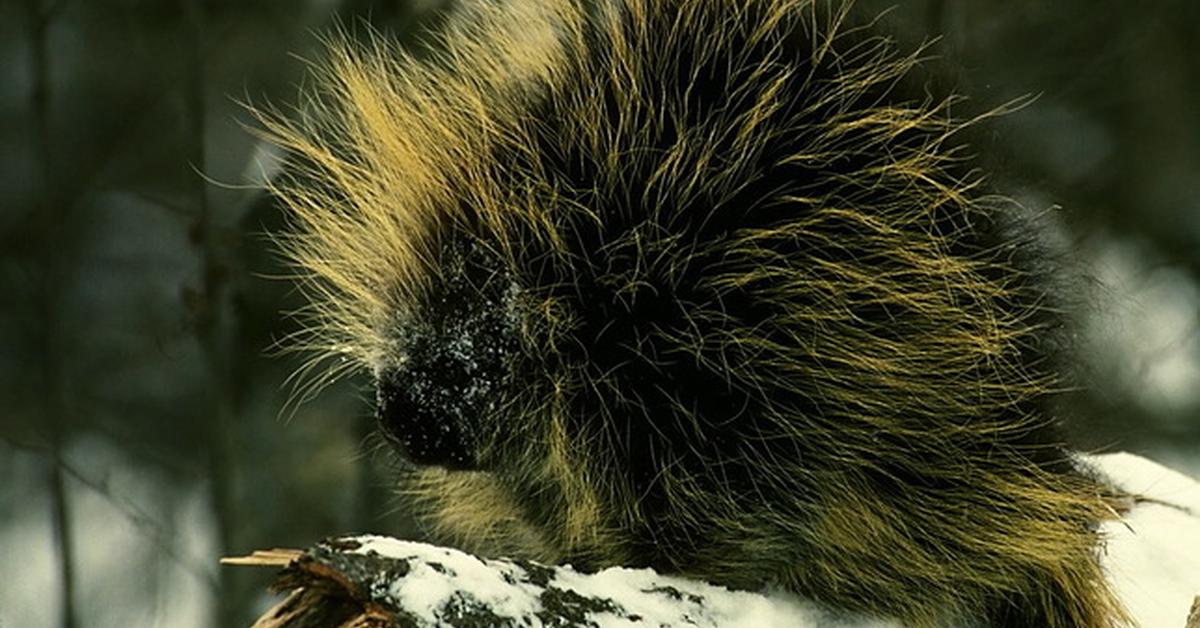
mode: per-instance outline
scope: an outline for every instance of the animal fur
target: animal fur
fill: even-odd
[[[920,628],[979,618],[997,626],[1108,627],[1124,621],[1098,564],[1097,522],[1112,515],[1103,487],[1073,461],[1054,432],[1052,401],[1062,382],[1054,353],[1062,320],[1031,264],[1037,248],[1010,226],[1020,212],[987,191],[962,138],[967,123],[950,114],[956,97],[931,97],[918,77],[921,53],[902,54],[871,22],[853,22],[849,5],[819,0],[513,0],[469,4],[420,59],[377,36],[366,44],[334,43],[298,120],[264,116],[269,136],[295,157],[275,187],[295,225],[281,240],[313,298],[311,330],[299,343],[336,362],[327,375],[367,368],[378,381],[381,426],[416,465],[403,482],[441,539],[474,551],[593,566],[644,565],[742,588],[775,583],[832,606],[895,617]]]

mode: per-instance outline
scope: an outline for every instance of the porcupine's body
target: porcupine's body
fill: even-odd
[[[477,4],[451,23],[438,51],[419,61],[378,41],[371,50],[337,46],[307,123],[269,122],[273,139],[297,154],[297,167],[277,186],[298,224],[287,249],[312,277],[317,316],[313,346],[371,369],[378,380],[381,425],[418,466],[405,481],[442,538],[472,550],[590,566],[643,565],[745,588],[773,582],[833,606],[894,616],[919,627],[976,617],[1007,626],[1110,626],[1122,617],[1097,564],[1097,522],[1108,514],[1101,487],[1073,464],[1054,436],[1048,403],[1058,381],[1052,353],[1059,321],[1022,257],[1029,244],[1006,227],[1004,204],[981,193],[945,101],[908,87],[916,62],[865,28],[852,28],[838,4],[800,0],[516,0]]]

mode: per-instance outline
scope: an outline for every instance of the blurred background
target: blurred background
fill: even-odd
[[[282,223],[278,210],[259,188],[271,155],[245,128],[251,122],[239,102],[295,104],[307,61],[319,59],[319,37],[335,25],[368,22],[402,40],[440,23],[450,0],[8,0],[0,3],[0,495],[0,628],[245,626],[270,603],[267,572],[217,567],[217,558],[272,547],[304,547],[325,536],[358,531],[418,535],[389,491],[387,457],[374,451],[366,382],[346,380],[312,399],[288,406],[290,376],[300,359],[275,347],[297,326],[287,314],[302,304],[265,236]],[[910,47],[941,33],[932,50],[956,70],[963,91],[986,107],[1034,94],[1035,101],[997,123],[992,146],[1018,199],[1032,208],[1055,208],[1065,228],[1057,235],[1086,269],[1089,302],[1080,332],[1087,387],[1073,403],[1088,421],[1081,441],[1096,451],[1132,450],[1200,476],[1200,28],[1200,3],[1188,0],[1137,3],[1100,0],[977,2],[859,0],[865,10],[886,10],[889,27]]]

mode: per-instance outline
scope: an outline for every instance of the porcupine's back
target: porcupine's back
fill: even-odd
[[[1096,522],[1109,512],[1094,481],[1076,468],[1055,437],[1048,406],[1058,380],[1053,352],[1061,323],[1026,259],[1038,256],[1033,244],[1006,224],[1016,211],[984,193],[949,111],[954,99],[929,96],[914,76],[917,56],[900,54],[870,26],[852,27],[841,3],[798,0],[532,0],[475,4],[448,28],[438,52],[420,62],[385,44],[336,46],[308,118],[299,123],[268,122],[273,137],[299,158],[278,189],[297,225],[287,249],[308,274],[315,299],[312,347],[371,369],[378,380],[381,424],[418,468],[405,480],[441,535],[469,549],[591,565],[648,565],[740,587],[775,582],[833,606],[893,615],[918,626],[982,615],[997,625],[1110,626],[1121,616],[1098,567]]]

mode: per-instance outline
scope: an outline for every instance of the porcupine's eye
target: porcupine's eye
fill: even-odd
[[[449,250],[441,266],[441,280],[418,309],[418,316],[401,324],[396,334],[403,356],[398,365],[379,374],[377,394],[377,420],[384,435],[413,463],[457,469],[477,469],[480,424],[495,412],[498,395],[516,353],[516,332],[512,312],[513,288],[477,248],[464,244]]]

